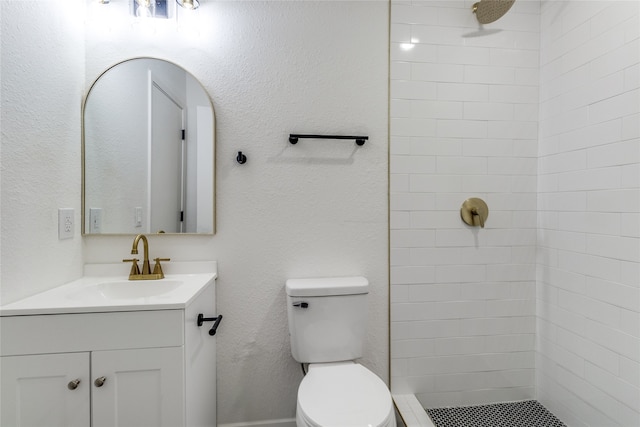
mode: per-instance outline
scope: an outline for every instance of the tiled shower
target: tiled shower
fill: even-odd
[[[640,425],[640,81],[640,3],[636,1],[557,1],[517,0],[511,10],[497,22],[480,27],[471,11],[473,1],[393,1],[391,7],[391,89],[390,122],[391,182],[391,384],[394,394],[415,394],[424,407],[452,406],[530,399],[537,399],[569,425]],[[460,206],[469,196],[485,199],[490,211],[485,228],[467,226],[460,220]]]

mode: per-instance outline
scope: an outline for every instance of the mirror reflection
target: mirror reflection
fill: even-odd
[[[85,100],[83,115],[83,234],[187,233],[214,234],[214,184],[215,121],[212,103],[202,85],[189,73],[175,64],[152,58],[138,58],[122,62],[106,70],[93,84]]]

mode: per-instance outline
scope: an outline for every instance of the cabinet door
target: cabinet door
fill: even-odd
[[[90,425],[89,353],[70,353],[66,354],[52,354],[0,357],[0,425],[22,427],[86,427]]]
[[[105,351],[92,352],[92,427],[179,427],[184,425],[184,368],[182,347]]]

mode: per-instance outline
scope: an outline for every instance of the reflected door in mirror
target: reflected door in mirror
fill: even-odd
[[[183,130],[183,107],[155,82],[152,89],[151,118],[151,136],[150,195],[150,226],[151,232],[177,233],[182,232],[184,218],[183,203],[184,171],[183,142],[182,136]]]

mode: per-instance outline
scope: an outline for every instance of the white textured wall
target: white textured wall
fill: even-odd
[[[0,1],[1,29],[1,241],[1,267],[0,302],[7,303],[77,278],[82,272],[82,249],[80,233],[80,111],[84,78],[83,1],[63,1]],[[75,239],[58,241],[58,208],[75,208]]]
[[[542,5],[541,88],[538,197],[539,223],[537,381],[539,400],[571,426],[619,426],[632,427],[640,425],[640,81],[640,3],[636,1],[549,1]]]
[[[148,36],[123,19],[87,25],[86,54],[86,88],[103,69],[123,59],[136,56],[153,56],[171,60],[191,72],[209,90],[216,112],[217,138],[217,232],[215,236],[151,236],[151,256],[168,256],[175,260],[215,259],[219,260],[218,311],[225,316],[218,334],[218,422],[227,423],[294,417],[297,386],[303,374],[290,355],[285,306],[284,282],[288,277],[365,275],[371,282],[369,335],[364,363],[387,381],[388,371],[387,128],[388,3],[382,2],[276,2],[234,2],[202,1],[195,22],[186,27],[161,26]],[[87,262],[117,261],[128,255],[132,238],[95,236],[84,238]],[[371,137],[362,149],[346,141],[300,141],[295,147],[288,143],[288,133],[362,133]],[[239,149],[248,155],[248,162],[241,166],[234,161]],[[195,29],[197,34],[188,40],[186,31]]]
[[[472,1],[428,1],[410,2],[393,0],[391,14],[391,292],[392,296],[391,321],[392,390],[397,393],[415,393],[422,404],[429,407],[521,399],[534,397],[536,188],[539,28],[539,2],[518,0],[508,14],[494,24],[486,25],[485,30],[500,29],[501,33],[477,33],[479,26],[471,10]],[[484,229],[469,227],[460,220],[459,206],[469,197],[482,197],[491,211]],[[405,51],[400,44],[410,42],[413,37],[415,46]]]

